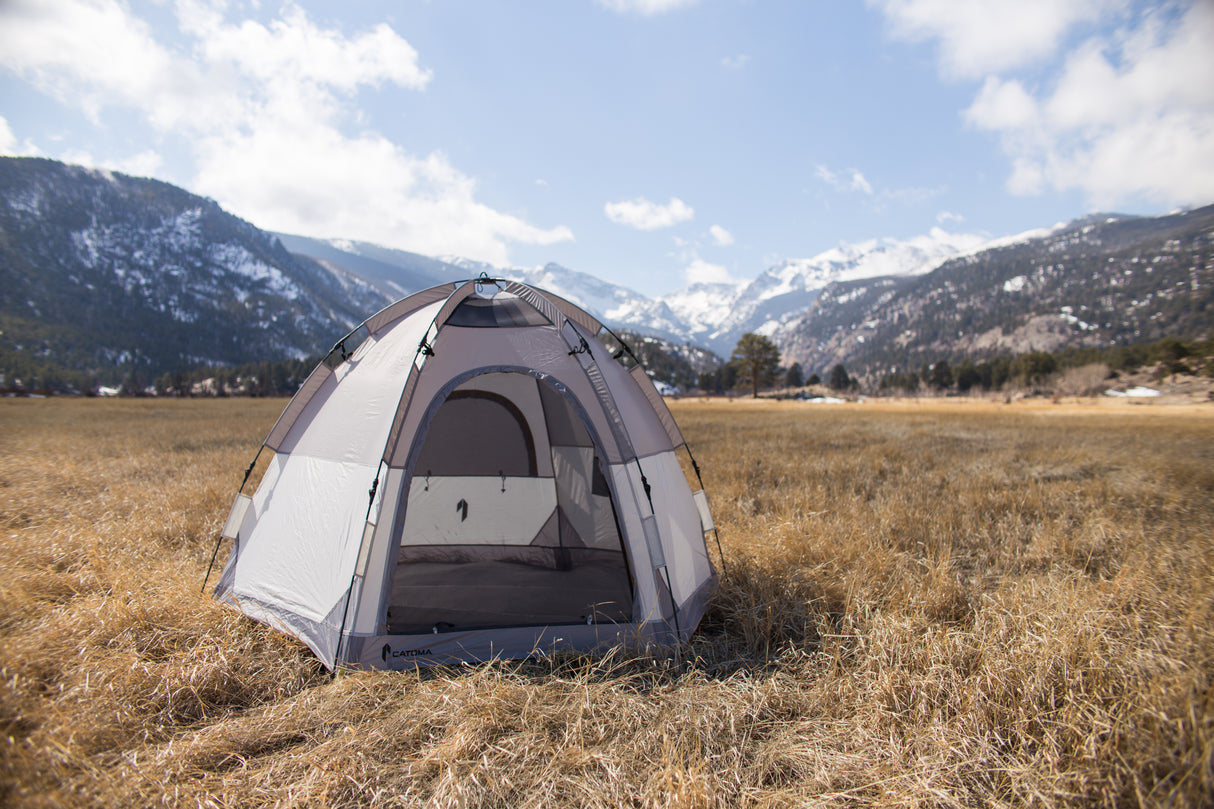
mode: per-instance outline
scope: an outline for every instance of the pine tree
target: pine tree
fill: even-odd
[[[745,333],[740,339],[732,354],[730,362],[738,368],[739,374],[750,379],[753,397],[757,398],[759,386],[769,384],[776,376],[779,366],[779,350],[771,340],[764,336],[753,333]]]
[[[850,387],[852,381],[845,368],[842,364],[836,364],[831,370],[828,381],[828,385],[832,390],[841,391]]]
[[[794,362],[787,372],[785,378],[785,387],[794,388],[802,387],[804,384],[803,370],[799,362]]]

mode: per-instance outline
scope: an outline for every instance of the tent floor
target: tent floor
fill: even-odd
[[[505,561],[447,562],[410,562],[396,566],[387,623],[389,634],[414,634],[472,629],[596,622],[630,622],[632,594],[622,556],[619,562],[597,562],[581,564],[564,571]]]

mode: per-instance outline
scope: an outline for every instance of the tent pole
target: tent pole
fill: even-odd
[[[200,593],[205,593],[205,589],[214,566],[223,537],[221,531],[216,541]],[[239,495],[243,490],[261,454],[265,447],[264,443],[258,450],[253,460],[247,468],[237,493]]]
[[[357,557],[346,597],[341,627],[339,630],[337,646],[335,657],[334,672],[336,672],[340,659],[342,648],[345,626],[347,621],[354,585],[358,577],[358,563]],[[364,529],[360,541],[359,558],[362,554],[362,542],[366,540],[366,527],[369,522],[379,485],[380,476],[383,472],[384,462],[381,458],[381,462],[368,492],[368,504],[364,521]]]

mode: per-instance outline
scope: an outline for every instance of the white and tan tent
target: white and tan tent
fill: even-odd
[[[382,668],[529,656],[563,649],[592,650],[617,643],[668,645],[686,640],[697,626],[716,580],[704,539],[713,524],[702,487],[693,494],[678,454],[686,443],[661,397],[640,365],[628,367],[598,338],[603,325],[570,302],[524,284],[483,279],[434,287],[406,298],[370,317],[316,368],[286,408],[263,445],[274,453],[254,494],[239,493],[221,536],[235,541],[213,597],[303,640],[327,666]]]

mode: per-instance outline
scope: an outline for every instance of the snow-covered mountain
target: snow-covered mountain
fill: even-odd
[[[787,260],[763,272],[752,281],[729,284],[696,284],[654,299],[621,285],[553,263],[540,267],[498,266],[458,256],[430,258],[368,244],[334,240],[324,241],[279,234],[287,248],[333,267],[359,274],[386,294],[406,295],[431,284],[486,275],[513,279],[554,292],[587,310],[611,328],[658,336],[675,343],[691,343],[728,357],[741,334],[756,331],[779,341],[807,314],[821,290],[834,283],[878,276],[904,277],[928,273],[948,259],[973,252],[981,246],[985,238],[935,229],[930,234],[906,240],[881,239],[855,244],[842,244],[811,258]]]
[[[222,210],[215,202],[161,182],[32,158],[0,158],[0,350],[9,369],[31,366],[26,375],[55,368],[90,374],[104,384],[135,371],[147,380],[164,372],[206,364],[225,364],[304,357],[325,350],[348,328],[384,303],[384,296],[355,273],[290,254],[276,238]]]
[[[727,356],[743,333],[756,332],[773,338],[777,341],[807,313],[820,292],[832,283],[882,276],[912,276],[930,272],[948,259],[974,251],[984,243],[984,237],[950,233],[934,228],[930,234],[903,241],[890,239],[872,240],[856,244],[843,244],[807,259],[790,259],[768,269],[750,282],[740,285],[698,284],[660,298],[683,321],[686,338]]]
[[[928,273],[950,258],[969,254],[981,248],[985,238],[935,229],[927,235],[905,240],[882,239],[838,246],[811,258],[786,260],[764,271],[751,282],[696,284],[654,299],[618,284],[552,263],[539,267],[501,267],[457,256],[445,256],[435,259],[360,243],[312,240],[279,234],[289,248],[331,266],[358,273],[382,291],[406,294],[433,283],[476,276],[505,277],[546,289],[588,310],[611,328],[658,336],[673,342],[699,345],[727,358],[742,334],[755,331],[781,342],[811,309],[820,292],[831,284],[873,277],[905,277]]]

